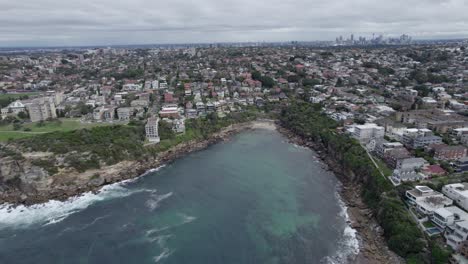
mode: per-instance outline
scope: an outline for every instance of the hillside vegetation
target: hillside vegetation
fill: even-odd
[[[378,221],[384,230],[384,234],[390,249],[399,255],[407,259],[409,263],[424,263],[428,258],[424,255],[426,242],[422,234],[408,212],[396,189],[379,172],[368,157],[366,152],[357,141],[347,136],[336,132],[337,123],[332,119],[321,113],[321,106],[298,101],[293,103],[282,111],[280,119],[282,125],[298,135],[316,143],[322,147],[332,159],[334,159],[341,168],[348,180],[362,184],[363,188],[362,196],[367,204],[373,211]]]

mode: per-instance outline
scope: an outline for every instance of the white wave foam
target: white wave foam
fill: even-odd
[[[163,259],[164,259],[170,256],[174,251],[169,249],[166,245],[166,241],[173,236],[169,234],[170,235],[162,235],[154,237],[149,237],[148,240],[150,243],[157,242],[158,245],[162,250],[161,254],[158,255],[153,257],[154,262],[157,263]]]
[[[154,193],[150,194],[151,198],[145,202],[146,206],[152,211],[157,208],[158,208],[161,202],[166,199],[172,196],[173,194],[173,192],[169,192],[169,193],[162,195],[158,195]]]
[[[172,228],[180,226],[185,224],[190,223],[196,220],[197,218],[193,216],[191,216],[181,213],[177,214],[182,217],[182,222],[181,222],[177,224],[166,226],[159,228],[157,228],[146,231],[146,235],[149,236],[150,236],[153,234],[168,230]]]
[[[338,249],[334,255],[326,257],[320,262],[330,264],[338,264],[347,263],[353,256],[357,256],[360,250],[360,244],[358,238],[357,231],[350,226],[350,219],[348,214],[346,205],[345,204],[338,193],[336,191],[335,195],[341,210],[338,216],[346,221],[346,225],[344,229],[341,237],[338,243]]]
[[[183,220],[182,224],[186,224],[192,222],[197,219],[196,217],[187,215],[185,214],[178,214],[182,216]]]
[[[83,194],[79,196],[73,197],[65,201],[61,201],[51,200],[46,203],[29,206],[20,205],[16,207],[10,204],[4,204],[0,205],[0,229],[11,228],[24,228],[34,224],[49,225],[59,223],[71,215],[88,207],[95,202],[117,198],[129,196],[135,193],[144,192],[151,192],[155,190],[147,190],[143,189],[137,190],[130,190],[124,186],[135,181],[149,173],[157,171],[163,167],[164,165],[148,171],[136,178],[127,180],[102,187],[97,193],[89,192]]]
[[[164,248],[161,254],[157,256],[156,255],[153,259],[155,263],[157,263],[162,260],[170,256],[170,255],[174,252],[166,248]]]

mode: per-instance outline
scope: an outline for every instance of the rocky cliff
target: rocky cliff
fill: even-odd
[[[206,140],[194,140],[181,143],[165,151],[158,153],[156,157],[146,156],[138,160],[127,160],[108,166],[103,166],[99,169],[95,169],[79,172],[63,163],[63,155],[55,155],[51,153],[22,153],[22,157],[0,154],[0,203],[23,204],[32,204],[45,202],[52,199],[61,200],[90,191],[96,191],[104,185],[136,177],[151,169],[172,161],[188,153],[203,149],[210,145],[226,139],[233,134],[258,126],[258,122],[249,122],[240,124],[232,125],[212,135]],[[38,164],[37,160],[44,160],[44,158],[56,164],[61,164],[57,172],[50,173],[44,164]],[[6,152],[6,146],[11,152],[15,145],[2,146],[1,151]]]

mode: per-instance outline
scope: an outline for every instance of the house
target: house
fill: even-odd
[[[159,116],[162,118],[179,118],[180,116],[180,111],[177,105],[173,104],[169,104],[164,106],[163,106],[161,110],[159,112]]]
[[[148,107],[149,105],[149,100],[138,99],[136,100],[131,101],[130,105],[133,107]]]
[[[255,99],[255,103],[257,107],[263,107],[265,102],[263,98],[261,97],[256,97]]]
[[[94,108],[93,115],[93,119],[99,121],[112,121],[114,118],[115,112],[115,108],[113,107],[108,107],[102,106],[95,109]]]
[[[386,152],[392,149],[403,148],[404,148],[402,143],[398,142],[391,142],[383,141],[383,140],[377,142],[375,147],[374,150],[375,154],[379,157],[382,158],[385,156]]]
[[[173,94],[174,93],[168,92],[167,91],[164,95],[164,102],[167,103],[174,103],[175,101]]]
[[[446,241],[449,246],[454,250],[458,250],[463,242],[467,240],[468,236],[468,220],[463,220],[465,221],[456,222],[452,225],[451,226],[447,226],[445,234]]]
[[[414,189],[406,191],[405,195],[409,203],[415,206],[418,211],[423,214],[428,216],[432,216],[437,209],[452,205],[453,201],[442,194],[426,186],[416,186]]]
[[[189,118],[196,118],[198,114],[197,110],[195,109],[186,109],[186,117]]]
[[[177,119],[173,120],[173,126],[172,128],[175,133],[185,133],[185,119],[183,118],[179,118],[181,119]]]
[[[459,128],[453,129],[451,130],[450,135],[463,144],[465,144],[465,146],[468,142],[468,127],[462,127],[464,128]]]
[[[460,221],[468,220],[468,213],[455,206],[450,206],[448,207],[440,208],[434,211],[434,212],[431,218],[432,222],[438,226],[442,228],[446,228],[448,226],[452,226],[455,222]]]
[[[453,184],[450,184],[443,186],[442,191],[445,195],[456,202],[459,206],[465,210],[468,210],[468,183],[457,183]]]
[[[131,107],[121,107],[117,109],[117,115],[119,120],[122,121],[129,121],[133,113],[134,109]]]
[[[438,165],[430,165],[428,166],[427,166],[422,170],[423,174],[429,177],[436,176],[441,176],[446,174],[446,172],[443,168]]]
[[[7,107],[1,109],[1,115],[2,119],[6,118],[6,117],[11,115],[14,116],[18,115],[20,112],[24,112],[26,111],[26,107],[20,100],[16,100],[8,105]]]
[[[206,111],[211,113],[212,112],[216,111],[215,105],[211,102],[208,102],[206,105]]]
[[[189,83],[185,83],[184,86],[185,96],[191,96],[192,94],[191,84]]]
[[[411,181],[422,180],[425,176],[418,171],[424,166],[427,165],[427,161],[422,158],[406,158],[397,160],[396,168],[393,173],[393,180],[398,183],[402,182]]]
[[[456,173],[457,172],[464,172],[468,171],[468,157],[464,157],[459,159],[454,163]]]
[[[146,137],[150,142],[154,143],[158,143],[160,142],[160,138],[158,132],[159,118],[155,117],[149,117],[145,126]]]
[[[455,263],[460,264],[464,264],[468,263],[468,241],[464,241],[459,245],[458,249],[458,253],[460,254],[456,254],[452,255],[453,259],[454,259]],[[451,263],[453,263],[452,261]]]
[[[199,114],[200,113],[205,113],[206,110],[205,105],[203,102],[197,102],[196,104],[196,108]]]
[[[391,168],[396,168],[398,160],[400,160],[410,158],[412,157],[408,150],[404,148],[394,148],[396,149],[391,149],[385,152],[385,154],[383,158],[387,165]]]
[[[123,91],[138,91],[142,90],[142,85],[133,83],[127,83],[123,85],[122,88]]]

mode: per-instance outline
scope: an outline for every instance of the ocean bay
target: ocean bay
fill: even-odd
[[[0,220],[0,262],[5,263],[321,263],[342,263],[349,254],[357,253],[356,238],[350,232],[346,220],[346,213],[337,193],[338,181],[333,174],[324,169],[313,151],[288,143],[284,137],[274,130],[258,129],[237,134],[230,140],[189,155],[135,180],[108,187],[99,194],[86,195],[67,202],[50,203],[32,208],[2,209]],[[25,215],[42,217],[29,217],[32,221],[21,223]]]

